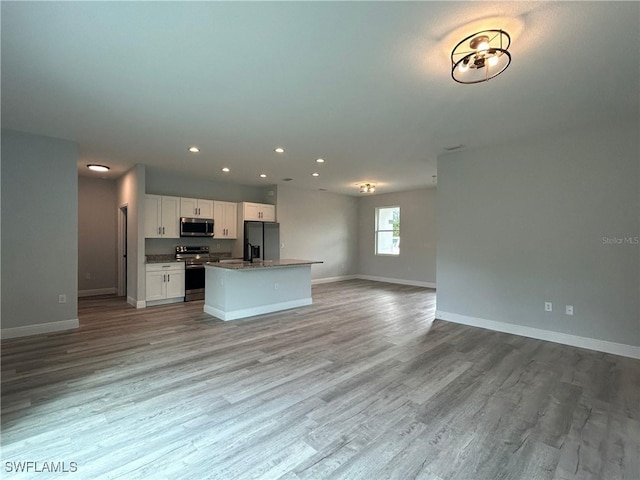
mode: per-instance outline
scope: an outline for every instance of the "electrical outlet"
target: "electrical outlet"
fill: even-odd
[[[58,302],[61,304],[67,303],[66,302],[66,295],[64,294],[60,294],[58,298]]]
[[[91,274],[92,273],[89,272],[85,273],[85,279],[91,279]]]
[[[553,309],[552,304],[551,302],[545,302],[544,307],[546,312],[552,312]]]
[[[565,311],[566,315],[568,315],[572,316],[574,313],[573,306],[571,305],[566,305],[565,307]]]

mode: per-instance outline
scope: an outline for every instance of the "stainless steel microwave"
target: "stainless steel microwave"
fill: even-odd
[[[214,237],[214,219],[180,217],[180,237]]]

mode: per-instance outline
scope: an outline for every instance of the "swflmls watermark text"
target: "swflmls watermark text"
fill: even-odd
[[[640,236],[634,236],[622,237],[612,236],[610,237],[606,236],[602,236],[602,245],[640,245]]]
[[[4,464],[4,471],[7,473],[74,473],[78,471],[78,466],[77,462],[51,461],[37,462],[39,461],[6,461]]]

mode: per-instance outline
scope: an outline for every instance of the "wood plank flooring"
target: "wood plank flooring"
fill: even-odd
[[[357,280],[313,286],[313,306],[225,323],[202,313],[202,301],[135,310],[116,297],[82,298],[79,306],[80,328],[76,331],[2,341],[2,478],[153,479],[369,479],[476,480],[512,479],[587,480],[640,479],[640,361],[434,320],[435,290]],[[7,473],[7,462],[77,462],[75,474]]]

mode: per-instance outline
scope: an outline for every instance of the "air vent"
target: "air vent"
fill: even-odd
[[[464,146],[463,144],[460,144],[451,146],[444,147],[445,152],[446,151],[453,151],[458,150],[464,148]]]
[[[282,181],[288,182],[294,180],[291,178],[283,178]]]

